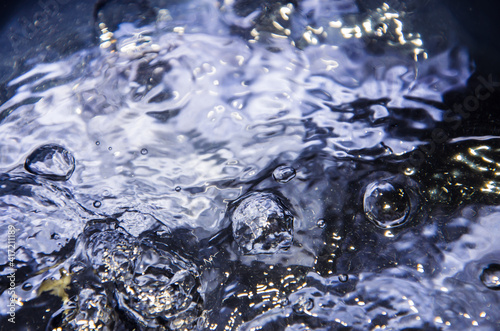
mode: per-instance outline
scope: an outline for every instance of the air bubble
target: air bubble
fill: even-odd
[[[410,209],[410,201],[408,195],[403,188],[385,181],[378,181],[372,183],[367,186],[364,196],[363,204],[364,208],[364,212],[367,218],[376,225],[381,228],[391,228],[399,226],[407,222]]]
[[[248,254],[273,253],[283,249],[288,249],[291,245],[293,237],[293,216],[276,195],[269,193],[251,193],[237,200],[237,206],[232,213],[231,217],[233,234],[235,240],[243,253]]]
[[[98,147],[100,145],[100,141],[96,141],[95,143]]]
[[[298,300],[292,305],[292,309],[296,315],[304,315],[310,312],[314,307],[314,300],[311,298],[307,298],[302,296],[298,298]]]
[[[273,172],[273,177],[277,182],[282,183],[286,183],[293,179],[296,175],[296,172],[294,168],[287,166],[278,166]]]
[[[87,237],[87,256],[95,273],[103,283],[108,283],[118,301],[119,308],[132,318],[148,328],[159,328],[158,320],[166,320],[172,327],[182,321],[183,328],[192,329],[201,315],[203,302],[198,288],[200,283],[198,270],[195,265],[171,251],[157,250],[148,243],[138,241],[118,226],[116,220],[109,220],[105,222],[92,222],[88,224],[84,232]]]
[[[176,186],[175,189],[176,192],[180,192],[182,190],[180,186]]]
[[[317,226],[320,228],[324,228],[326,227],[326,223],[325,220],[321,219],[317,221]]]
[[[348,278],[349,280],[348,274],[340,274],[338,277],[339,281],[343,283],[348,281]]]
[[[72,298],[71,303],[62,315],[62,319],[57,318],[51,325],[50,330],[107,330],[111,330],[113,323],[113,312],[108,303],[107,298],[103,289],[84,288],[79,291],[78,295]]]
[[[94,201],[93,206],[96,208],[100,208],[102,204],[101,203],[100,201]]]
[[[28,156],[25,162],[25,169],[31,173],[51,180],[62,181],[68,180],[74,171],[75,167],[75,160],[72,154],[63,147],[56,145],[45,145],[40,147],[39,147]]]
[[[498,264],[490,264],[489,266],[485,268],[481,274],[480,278],[483,284],[488,288],[494,290],[500,290],[500,265]]]
[[[70,274],[74,275],[79,273],[86,268],[86,265],[82,262],[78,261],[70,266],[69,270]]]
[[[132,277],[132,271],[135,265],[137,254],[137,244],[132,237],[125,233],[114,230],[106,230],[108,231],[97,232],[91,235],[88,242],[88,257],[97,275],[102,282],[117,281],[117,280],[124,281]]]
[[[112,151],[112,147],[111,146],[107,148],[109,149],[107,150]]]
[[[196,271],[190,266],[173,256],[150,250],[143,255],[145,261],[150,262],[150,258],[156,258],[155,265],[146,270],[144,274],[138,275],[127,284],[128,290],[120,291],[118,295],[121,307],[133,317],[139,316],[143,323],[151,327],[156,327],[156,320],[160,318],[169,320],[172,330],[178,330],[180,325],[188,329],[193,329],[189,326],[195,324],[202,311],[198,288],[199,281]]]
[[[148,154],[148,150],[146,148],[142,148],[144,149],[141,149],[141,154],[143,155],[147,155]]]
[[[28,291],[32,290],[33,286],[31,283],[25,283],[22,286],[22,288],[24,291]]]

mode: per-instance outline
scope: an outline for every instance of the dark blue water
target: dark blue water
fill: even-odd
[[[495,330],[500,328],[500,253],[497,246],[500,193],[500,137],[496,123],[500,82],[493,66],[470,41],[475,33],[461,20],[462,6],[435,2],[315,1],[224,1],[195,0],[183,2],[159,1],[81,3],[47,1],[16,12],[3,28],[6,53],[3,60],[0,117],[0,267],[0,329],[7,330]]]

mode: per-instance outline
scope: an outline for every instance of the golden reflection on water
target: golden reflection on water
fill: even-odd
[[[270,23],[254,27],[250,32],[250,43],[255,43],[262,39],[263,33],[274,39],[288,39],[291,44],[302,47],[310,45],[321,45],[323,41],[331,36],[339,36],[345,39],[364,39],[371,41],[382,42],[392,47],[407,50],[416,62],[420,59],[427,59],[428,55],[424,47],[424,43],[419,32],[413,31],[405,24],[408,13],[391,8],[389,4],[385,3],[380,7],[371,11],[366,15],[354,14],[346,15],[342,18],[331,19],[327,24],[315,26],[311,25],[305,26],[299,40],[292,38],[292,31],[289,26],[292,16],[296,10],[293,4],[289,3],[280,7],[272,14],[266,15],[265,20]],[[333,45],[335,45],[335,39],[332,39]]]

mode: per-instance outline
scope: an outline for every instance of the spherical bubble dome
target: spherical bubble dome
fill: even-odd
[[[287,250],[291,245],[293,237],[293,216],[277,196],[271,193],[263,193],[258,192],[251,193],[237,200],[237,206],[232,212],[231,217],[233,234],[234,238],[240,249],[245,254],[275,253],[280,250]]]
[[[366,217],[377,226],[383,228],[391,228],[400,226],[407,222],[411,207],[410,204],[410,200],[407,192],[397,184],[383,180],[370,183],[366,188],[363,199],[363,206]]]
[[[296,175],[296,171],[293,167],[285,166],[278,166],[273,172],[273,177],[276,182],[281,183],[286,183],[293,179]]]
[[[75,159],[71,153],[61,146],[49,144],[50,145],[44,145],[39,147],[28,156],[25,162],[25,169],[29,172],[51,180],[64,181],[69,179],[73,173],[75,168]]]

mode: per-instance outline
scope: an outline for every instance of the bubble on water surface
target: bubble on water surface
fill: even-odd
[[[46,145],[39,147],[28,156],[25,162],[25,169],[33,174],[41,176],[51,180],[62,181],[68,180],[71,176],[75,168],[75,160],[72,154],[63,147],[56,145]]]
[[[201,314],[201,298],[198,292],[198,281],[196,273],[185,264],[173,256],[163,256],[159,252],[150,251],[146,253],[149,259],[153,257],[158,259],[157,265],[151,266],[142,274],[137,274],[127,285],[127,290],[117,292],[122,308],[132,316],[137,317],[142,323],[151,327],[157,327],[157,319],[163,320],[174,329],[181,327],[188,328],[193,325]]]
[[[297,300],[297,301],[293,303],[292,308],[295,314],[300,315],[308,314],[314,307],[314,300],[311,298],[300,296]]]
[[[96,208],[100,208],[102,204],[100,201],[94,201],[93,206]]]
[[[144,149],[141,149],[141,154],[143,155],[147,155],[148,154],[148,150],[146,148],[142,148]]]
[[[96,273],[102,282],[115,281],[119,280],[124,281],[132,276],[132,271],[135,266],[136,259],[138,255],[138,245],[134,238],[124,232],[116,230],[106,230],[104,231],[98,231],[91,235],[88,241],[88,257]]]
[[[277,182],[282,183],[286,183],[293,179],[296,175],[296,171],[293,167],[285,166],[278,166],[273,172],[273,177]]]
[[[74,297],[70,305],[67,306],[71,309],[66,309],[61,321],[52,321],[51,330],[75,330],[79,331],[92,330],[110,330],[110,328],[113,323],[113,311],[109,306],[107,297],[102,289],[84,288],[79,291],[78,296]]]
[[[197,268],[189,262],[169,250],[165,251],[152,247],[150,240],[139,240],[133,237],[121,228],[114,219],[104,221],[93,221],[87,227],[85,232],[88,237],[87,254],[95,273],[103,283],[107,283],[113,288],[114,294],[118,299],[118,304],[131,318],[148,327],[158,327],[164,324],[169,325],[175,325],[188,328],[195,324],[202,311],[201,307],[202,299],[198,289],[200,283]]]
[[[86,267],[86,263],[85,265],[83,261],[77,261],[70,266],[69,270],[70,274],[77,274],[84,270]]]
[[[494,290],[500,290],[500,265],[498,264],[490,264],[489,266],[485,268],[481,274],[480,278],[483,284],[488,288]]]
[[[33,289],[33,285],[30,283],[25,283],[22,285],[22,289],[25,291],[31,291]]]
[[[393,184],[387,181],[384,180],[371,183],[367,186],[364,194],[363,203],[364,213],[369,220],[379,227],[384,228],[391,228],[399,226],[408,221],[408,216],[410,212],[410,200],[405,190],[397,184]]]
[[[273,253],[283,249],[288,249],[291,245],[293,237],[293,217],[290,211],[286,208],[278,197],[271,193],[262,193],[258,192],[249,194],[236,201],[237,206],[232,212],[231,216],[233,235],[235,240],[243,253],[248,254]]]
[[[340,274],[338,277],[339,281],[342,282],[347,282],[349,278],[348,274]]]

